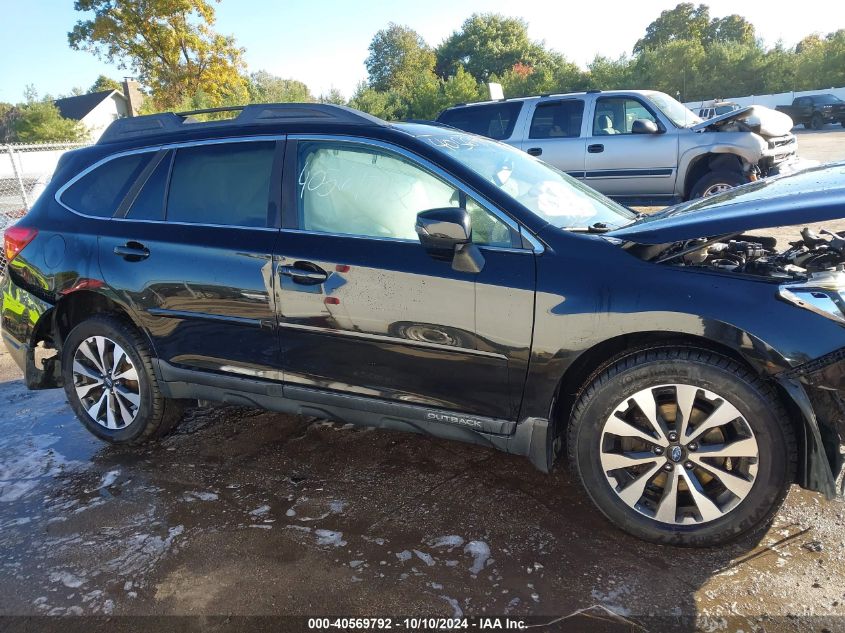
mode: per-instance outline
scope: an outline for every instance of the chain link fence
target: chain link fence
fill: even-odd
[[[27,212],[49,182],[60,157],[65,151],[84,146],[82,143],[41,143],[29,144],[0,145],[0,237],[4,233],[7,227],[13,224]],[[6,269],[5,249],[0,252],[0,279]]]

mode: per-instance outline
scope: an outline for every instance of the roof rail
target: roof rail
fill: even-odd
[[[101,144],[183,130],[188,126],[217,127],[225,127],[270,124],[285,122],[319,122],[354,125],[372,126],[376,125],[381,126],[388,125],[383,120],[363,112],[341,105],[313,103],[275,103],[222,107],[175,113],[171,112],[118,119],[110,124],[97,142]],[[192,117],[196,115],[238,111],[241,113],[234,118],[201,122]]]

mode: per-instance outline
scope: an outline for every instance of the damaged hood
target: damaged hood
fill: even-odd
[[[709,129],[716,129],[732,121],[742,121],[760,135],[766,137],[779,137],[788,134],[794,125],[793,121],[788,115],[766,107],[757,105],[743,107],[734,111],[717,116],[694,125],[688,128],[692,131],[697,132]]]
[[[683,240],[739,234],[753,230],[807,224],[845,218],[845,161],[811,168],[794,174],[773,177],[737,187],[720,194],[671,207],[640,219],[629,225],[607,232],[606,236],[647,245],[664,244]]]

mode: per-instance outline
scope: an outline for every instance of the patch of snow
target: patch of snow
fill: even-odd
[[[430,554],[414,549],[413,553],[428,566],[434,566],[435,562],[433,558]]]
[[[191,491],[184,494],[184,500],[189,502],[197,500],[209,502],[213,501],[217,501],[219,499],[219,495],[215,493],[202,491]]]
[[[401,561],[405,562],[411,559],[413,555],[411,551],[405,550],[404,550],[401,552],[396,553],[396,557]]]
[[[453,613],[452,617],[458,619],[463,618],[463,612],[458,601],[455,599],[441,594],[440,598],[446,601],[453,609]]]
[[[51,572],[49,577],[52,582],[60,583],[69,588],[79,588],[84,582],[84,580],[66,571],[54,571],[56,572]]]
[[[249,512],[250,516],[261,516],[267,514],[270,510],[270,506],[265,504]]]
[[[463,545],[465,541],[460,535],[447,535],[436,538],[428,543],[433,547],[436,548],[446,547],[450,551],[456,547],[459,547]]]
[[[343,533],[336,531],[321,529],[314,530],[314,532],[317,537],[317,541],[318,545],[330,545],[336,547],[341,547],[347,545],[347,542],[342,539]]]
[[[474,575],[479,574],[487,564],[490,558],[491,552],[489,545],[482,541],[470,541],[464,548],[464,552],[473,557],[473,564],[470,568],[470,572]]]
[[[591,591],[592,598],[600,602],[606,608],[620,616],[626,617],[631,615],[631,611],[623,605],[622,601],[631,593],[631,589],[624,585],[620,585],[606,592],[595,589]]]

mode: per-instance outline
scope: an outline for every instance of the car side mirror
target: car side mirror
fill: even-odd
[[[637,119],[633,121],[631,132],[634,134],[658,134],[660,131],[656,123],[647,119]]]
[[[447,207],[428,210],[418,213],[415,228],[417,234],[422,245],[433,258],[452,262],[452,267],[455,271],[476,273],[482,270],[484,263],[483,255],[472,242],[472,231],[470,214],[465,209],[457,207]]]

